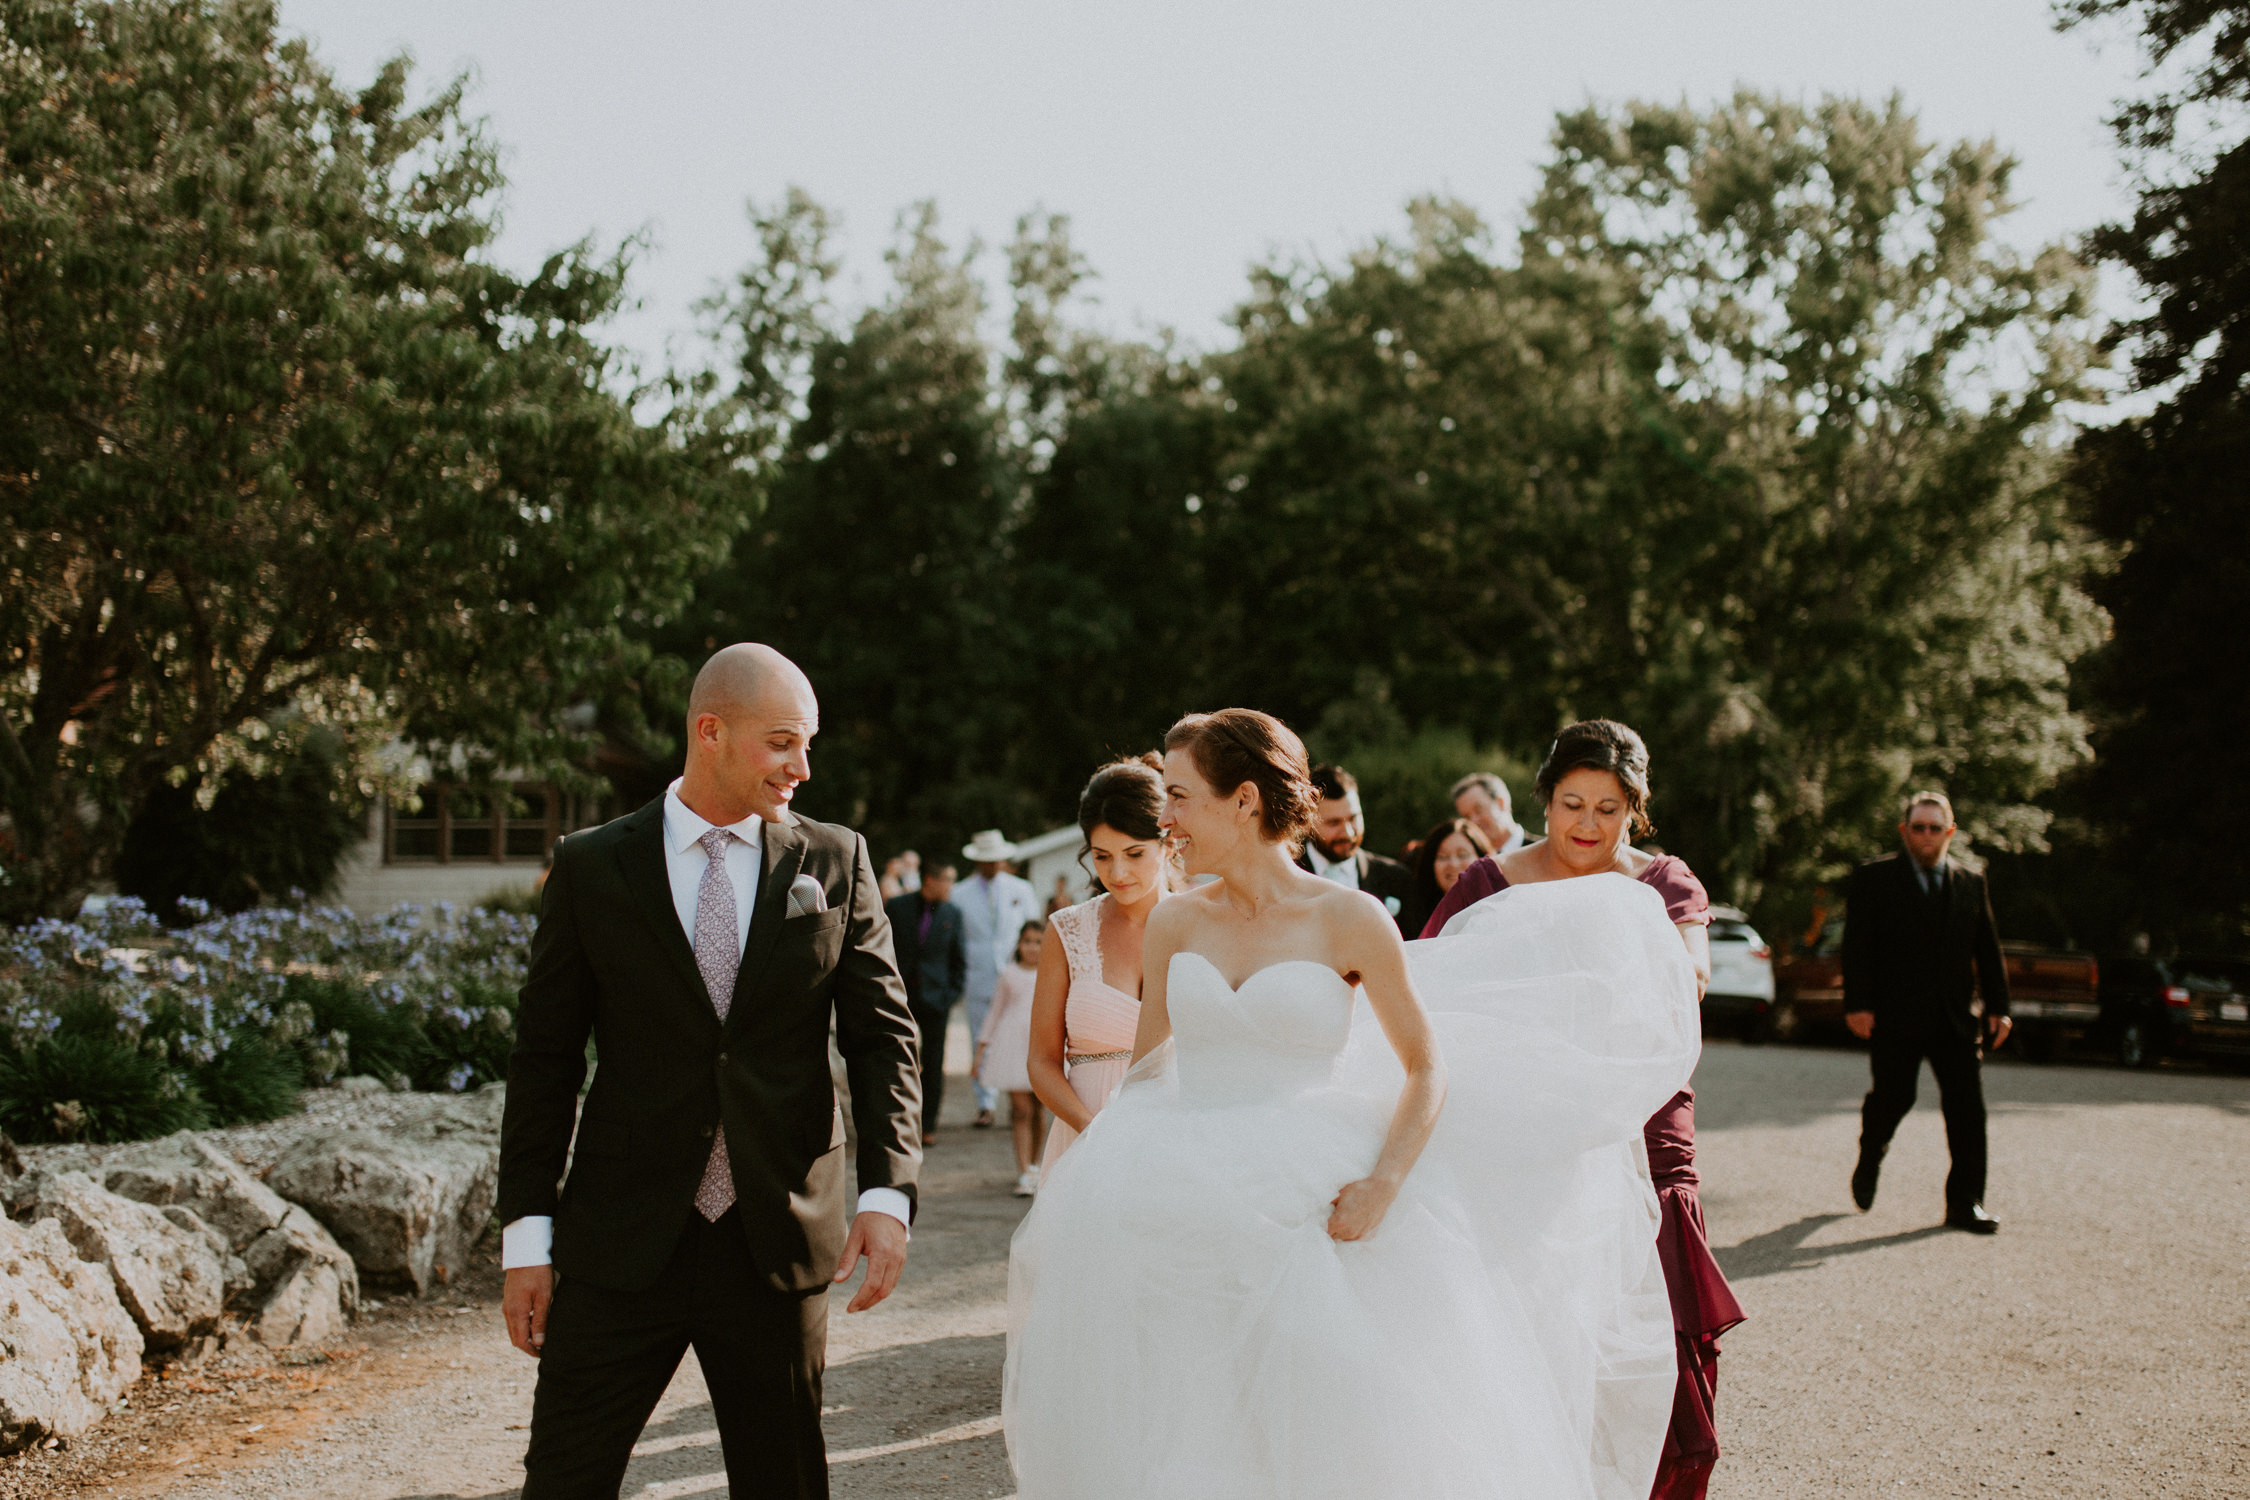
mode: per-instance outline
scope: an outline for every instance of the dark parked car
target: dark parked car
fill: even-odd
[[[2120,1062],[2133,1067],[2147,1066],[2169,1053],[2197,1054],[2216,1060],[2250,1057],[2250,960],[2189,956],[2158,959],[2126,954],[2102,959],[2100,993],[2103,1033]]]
[[[2087,953],[2042,948],[2032,944],[2005,942],[2001,944],[2008,977],[2014,1030],[2010,1045],[2025,1057],[2038,1062],[2051,1059],[2071,1042],[2102,1030],[2102,1007],[2098,996],[2102,961]]]
[[[2002,947],[2009,978],[2015,1033],[2009,1045],[2034,1060],[2052,1057],[2069,1041],[2101,1029],[2102,1009],[2096,998],[2098,964],[2092,955],[2006,941]],[[1812,946],[1775,962],[1777,997],[1771,1034],[1783,1038],[1810,1032],[1844,1033],[1844,998],[1840,957],[1845,918],[1829,917]]]
[[[1809,1032],[1845,1034],[1840,954],[1845,921],[1841,915],[1826,918],[1812,945],[1774,960],[1776,997],[1770,1033],[1777,1039],[1785,1040]]]

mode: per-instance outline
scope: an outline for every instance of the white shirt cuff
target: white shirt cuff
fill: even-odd
[[[551,1265],[552,1218],[548,1216],[526,1216],[506,1225],[503,1230],[502,1262],[504,1270]]]
[[[897,1189],[886,1187],[870,1187],[861,1193],[858,1200],[858,1213],[879,1212],[895,1218],[910,1230],[911,1220],[911,1204],[906,1195]]]

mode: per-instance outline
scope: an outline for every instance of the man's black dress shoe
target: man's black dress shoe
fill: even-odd
[[[1988,1213],[1980,1203],[1960,1211],[1949,1213],[1945,1222],[1949,1227],[1976,1234],[1988,1235],[1996,1233],[1999,1227],[1999,1221]]]
[[[1863,1156],[1855,1167],[1851,1177],[1851,1194],[1856,1205],[1863,1212],[1870,1210],[1875,1200],[1879,1170],[1879,1160],[1871,1161]]]

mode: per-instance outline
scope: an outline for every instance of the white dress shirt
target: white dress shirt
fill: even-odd
[[[1341,862],[1331,862],[1318,845],[1308,840],[1305,847],[1312,872],[1349,890],[1359,890],[1359,872],[1356,858],[1357,852]]]
[[[679,796],[680,780],[675,780],[666,791],[663,807],[663,829],[667,875],[677,918],[692,944],[701,883],[710,862],[700,839],[716,826],[687,807]],[[755,815],[727,827],[736,836],[726,845],[726,871],[735,892],[737,947],[745,946],[758,890],[764,823]],[[552,1224],[551,1216],[525,1216],[503,1227],[503,1269],[551,1264]],[[861,1193],[857,1210],[882,1212],[906,1224],[910,1222],[910,1204],[904,1193],[894,1188],[872,1187]]]

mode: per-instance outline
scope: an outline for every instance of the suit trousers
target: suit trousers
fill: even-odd
[[[1920,1066],[1926,1058],[1937,1082],[1951,1163],[1946,1185],[1947,1214],[1961,1213],[1984,1199],[1987,1169],[1986,1114],[1982,1089],[1979,1044],[1934,1021],[1917,1024],[1879,1017],[1870,1040],[1872,1086],[1862,1105],[1861,1158],[1879,1163],[1901,1121],[1915,1105]]]
[[[826,1500],[829,1490],[820,1415],[827,1309],[826,1288],[804,1295],[777,1290],[752,1261],[736,1207],[712,1224],[693,1211],[664,1275],[649,1289],[627,1292],[594,1286],[577,1277],[559,1276],[538,1371],[522,1500],[617,1500],[633,1447],[688,1348],[695,1349],[710,1396],[730,1493],[739,1500]],[[689,1413],[682,1425],[700,1426]]]
[[[936,1131],[943,1099],[945,1076],[944,1066],[946,1033],[951,1011],[926,1007],[916,1002],[910,1008],[921,1030],[920,1071],[922,1089],[922,1129],[925,1136]]]

